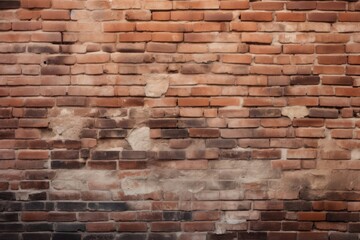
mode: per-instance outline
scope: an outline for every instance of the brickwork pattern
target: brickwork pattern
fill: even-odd
[[[360,1],[204,0],[7,0],[0,3],[0,240],[281,240],[359,240],[360,224]]]

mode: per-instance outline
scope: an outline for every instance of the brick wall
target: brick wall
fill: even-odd
[[[0,1],[0,240],[9,240],[256,240],[357,240],[360,228],[360,1],[308,1],[188,0],[184,1],[152,0],[34,0],[9,1]]]

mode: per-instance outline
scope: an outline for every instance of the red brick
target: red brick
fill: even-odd
[[[221,1],[220,4],[220,9],[229,10],[239,10],[248,9],[250,5],[248,1]]]
[[[343,12],[339,13],[339,21],[342,22],[359,22],[360,20],[360,14],[356,12]]]
[[[45,10],[41,11],[41,18],[44,20],[69,20],[70,18],[70,12],[66,10]]]
[[[273,20],[273,16],[271,12],[258,12],[252,11],[254,12],[242,12],[240,16],[240,19],[243,21],[254,21],[265,22],[269,22]]]

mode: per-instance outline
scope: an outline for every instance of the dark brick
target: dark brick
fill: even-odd
[[[88,159],[90,156],[90,149],[81,149],[80,152],[80,158],[84,159]]]
[[[163,214],[163,219],[166,221],[191,221],[192,219],[192,214],[191,212],[175,211],[164,211]]]
[[[265,232],[239,232],[238,235],[238,239],[241,240],[267,240],[267,233]]]
[[[279,231],[281,228],[281,222],[272,222],[256,221],[254,222],[250,222],[250,229],[256,231],[263,231],[261,230],[268,231]]]
[[[315,240],[328,240],[328,233],[326,232],[301,232],[299,233],[298,234],[298,240],[310,240],[308,239]]]
[[[15,138],[15,130],[0,130],[0,139],[11,139]]]
[[[197,128],[206,127],[206,125],[205,120],[201,119],[182,119],[178,121],[178,127],[181,128],[194,128],[199,127]]]
[[[176,128],[177,126],[177,120],[175,119],[153,119],[149,120],[149,127],[152,128]]]
[[[0,200],[15,200],[15,193],[13,192],[0,192]]]
[[[69,150],[65,151],[65,150],[63,151],[52,151],[51,154],[51,158],[54,159],[62,160],[65,159],[78,159],[79,157],[79,151],[73,150]]]
[[[20,240],[20,235],[18,234],[10,233],[6,234],[8,233],[0,233],[0,239],[3,240]]]
[[[86,228],[85,224],[81,223],[59,223],[57,224],[56,225],[55,230],[59,232],[76,232],[80,231],[84,232],[86,229]]]
[[[330,222],[357,222],[360,220],[359,217],[359,213],[355,213],[341,212],[330,212],[326,214],[326,220]]]
[[[58,53],[59,51],[59,46],[57,45],[29,45],[28,48],[28,52],[33,53],[41,54],[48,53],[52,54],[54,53]]]
[[[56,206],[58,211],[82,211],[86,210],[86,203],[80,202],[58,202]]]
[[[266,212],[261,212],[261,220],[264,221],[280,221],[284,219],[286,214],[285,212],[277,211],[268,211]]]
[[[49,233],[23,233],[22,235],[22,239],[25,240],[50,240],[51,238],[51,234]]]
[[[92,159],[95,160],[115,160],[119,159],[119,151],[96,151],[92,153]]]
[[[11,118],[12,116],[12,109],[8,108],[0,108],[0,118]]]
[[[145,151],[122,151],[121,154],[121,158],[124,159],[144,159],[148,156],[145,155],[147,155]]]
[[[52,231],[53,229],[53,224],[47,223],[29,223],[31,224],[26,224],[25,227],[26,231],[29,232],[35,232]]]
[[[207,240],[231,240],[238,239],[237,237],[237,233],[229,233],[221,234],[209,233],[207,236]]]
[[[100,128],[104,128],[102,129],[108,128],[108,129],[112,128],[116,128],[116,124],[117,125],[115,120],[111,119],[97,119],[95,122],[95,127]]]
[[[279,232],[269,232],[268,235],[268,240],[296,240],[297,238],[297,233],[293,233]]]
[[[54,233],[52,237],[52,240],[81,240],[81,234],[75,234],[59,233]]]
[[[99,137],[100,139],[109,138],[117,138],[115,139],[121,138],[125,138],[127,135],[127,130],[122,129],[120,130],[109,130],[105,129],[107,130],[100,130],[99,133]]]
[[[146,234],[142,234],[130,233],[123,233],[125,234],[121,234],[115,239],[118,240],[146,240],[147,236]]]
[[[185,129],[163,129],[162,128],[161,133],[162,138],[172,138],[170,139],[179,138],[187,138],[189,135],[187,130]]]
[[[254,108],[250,109],[250,117],[253,118],[271,118],[280,117],[281,115],[281,111],[280,109],[268,108]]]
[[[50,202],[28,202],[24,203],[24,210],[29,211],[53,211],[54,209],[54,203]]]
[[[330,238],[328,239],[333,240],[358,240],[358,236],[357,234],[345,233],[330,233]]]
[[[12,224],[5,223],[1,223],[0,226],[0,232],[20,232],[24,231],[24,227],[23,224],[17,223],[10,223]]]
[[[339,113],[337,109],[333,109],[317,108],[311,108],[309,111],[309,117],[322,118],[338,118]]]
[[[150,233],[148,237],[148,240],[175,240],[177,239],[176,234],[164,233]]]
[[[0,1],[0,9],[15,9],[20,8],[20,0],[4,0]]]
[[[206,147],[209,148],[214,148],[229,149],[234,148],[238,145],[237,144],[236,140],[232,139],[209,139],[207,140],[206,141]]]
[[[18,213],[0,213],[0,222],[11,222],[18,221]]]
[[[320,82],[320,77],[318,76],[295,76],[290,79],[290,84],[293,85],[318,85]]]
[[[36,193],[30,193],[29,196],[29,200],[33,200],[37,201],[42,200],[46,200],[47,198],[47,193],[45,192],[38,192]]]
[[[111,234],[88,234],[90,235],[86,235],[83,239],[84,240],[113,240],[115,239],[115,235]]]
[[[54,169],[79,169],[84,167],[85,166],[85,162],[75,161],[51,161],[51,168]]]
[[[224,150],[220,152],[220,159],[234,159],[243,160],[247,160],[251,158],[251,152],[249,151],[236,151],[228,150]]]
[[[284,209],[290,211],[310,211],[312,207],[312,206],[311,202],[305,201],[287,201],[285,202],[284,203]]]
[[[282,225],[282,230],[287,231],[310,231],[312,229],[313,225],[313,223],[311,222],[283,222]]]
[[[180,160],[185,159],[186,156],[185,151],[159,151],[158,155],[158,159],[163,160]]]
[[[102,211],[124,211],[128,210],[128,207],[126,203],[122,202],[104,202],[94,203],[92,202],[88,204],[88,208],[91,210]]]
[[[83,129],[80,134],[80,138],[97,138],[97,131],[94,129]]]
[[[24,110],[24,117],[29,118],[46,118],[47,116],[47,109],[32,108],[28,108]]]
[[[0,200],[0,211],[6,211],[10,212],[21,211],[22,209],[22,204],[19,202],[11,202],[5,201],[1,202]]]

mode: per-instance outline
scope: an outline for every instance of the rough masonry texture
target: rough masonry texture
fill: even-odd
[[[0,3],[0,240],[309,240],[358,240],[360,231],[360,1],[193,0],[7,0]]]

